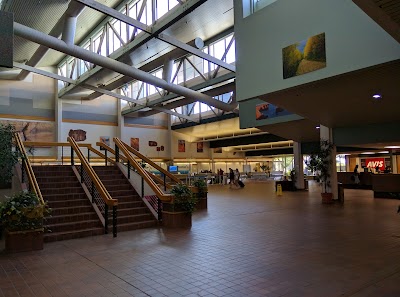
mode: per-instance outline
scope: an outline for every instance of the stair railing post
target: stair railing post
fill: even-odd
[[[141,197],[144,197],[144,179],[142,176],[141,181],[141,195],[142,193]]]
[[[22,177],[21,182],[24,183],[25,177],[24,178],[25,172],[25,161],[22,157],[22,160],[21,173]]]
[[[130,179],[130,162],[128,159],[128,179]]]
[[[109,208],[107,204],[105,204],[105,212],[104,216],[105,222],[104,229],[105,227],[105,234],[108,234],[108,212]]]
[[[107,154],[108,150],[106,148],[105,153],[105,166],[107,166]]]
[[[157,209],[158,217],[158,221],[162,221],[162,204],[161,200],[157,197]]]
[[[89,148],[87,148],[88,152],[88,157],[87,158],[89,163],[90,161],[90,152]]]
[[[167,174],[163,173],[164,188],[164,192],[165,191],[167,190],[166,185],[166,175]]]
[[[63,146],[61,146],[61,162],[63,166],[63,155],[64,157],[63,150]],[[58,149],[57,148],[57,150],[58,150]]]
[[[91,186],[91,202],[94,203],[94,191],[95,189],[93,180],[92,179]]]
[[[119,162],[119,148],[116,144],[115,146],[115,156],[116,162]]]
[[[81,162],[80,169],[81,182],[83,185],[84,180],[83,175],[83,165]]]
[[[113,205],[112,214],[113,212],[113,237],[117,237],[117,206],[115,205]]]
[[[74,166],[74,151],[72,145],[71,148],[71,165]]]

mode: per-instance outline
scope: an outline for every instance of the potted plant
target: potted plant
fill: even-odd
[[[13,126],[9,124],[3,125],[5,124],[0,124],[0,188],[11,188],[11,183],[13,175],[13,169],[15,165],[18,161],[18,157],[19,155],[17,151],[13,151],[12,147],[13,139],[13,134],[15,130]]]
[[[193,184],[192,191],[197,199],[197,202],[196,209],[207,209],[207,195],[208,191],[207,188],[207,184],[204,179],[197,179]]]
[[[332,193],[327,191],[330,189],[330,183],[331,159],[331,153],[333,148],[333,144],[327,140],[321,140],[319,146],[315,152],[311,154],[309,159],[306,163],[307,169],[316,174],[317,178],[319,179],[322,184],[323,188],[323,192],[321,194],[322,199],[322,203],[332,203]]]
[[[5,231],[5,247],[7,252],[19,252],[43,249],[43,235],[44,227],[43,223],[44,219],[50,212],[50,210],[46,204],[41,204],[36,194],[28,191],[22,191],[15,194],[5,201],[0,203],[0,220]]]
[[[190,188],[185,184],[177,184],[172,188],[171,193],[174,197],[171,203],[163,203],[163,225],[167,227],[191,227],[191,223],[192,213],[195,208],[197,200],[194,196]]]

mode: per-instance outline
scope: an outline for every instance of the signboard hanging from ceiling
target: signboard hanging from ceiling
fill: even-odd
[[[13,67],[13,37],[14,33],[13,30],[13,26],[14,18],[13,13],[6,12],[4,11],[0,11],[0,50],[0,67],[4,67],[11,68]]]

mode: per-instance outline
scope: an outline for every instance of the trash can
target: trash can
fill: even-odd
[[[339,203],[344,203],[344,185],[342,183],[338,183],[338,199]]]

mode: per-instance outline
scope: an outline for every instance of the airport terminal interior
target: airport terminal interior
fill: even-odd
[[[393,0],[0,0],[0,143],[6,142],[3,130],[12,129],[9,151],[19,157],[10,166],[0,145],[0,297],[13,296],[246,296],[325,297],[400,296],[400,1]],[[4,210],[10,197],[33,193],[42,216],[50,207],[51,215],[30,231],[14,228],[17,218]]]

